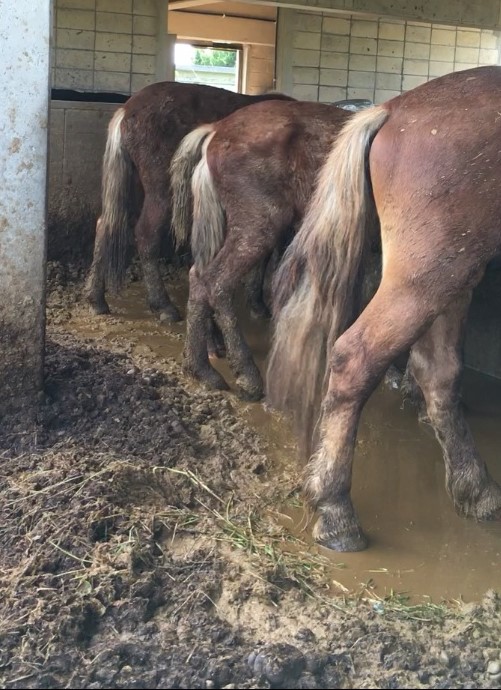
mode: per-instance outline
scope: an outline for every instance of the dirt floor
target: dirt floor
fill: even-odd
[[[27,433],[9,419],[0,430],[1,475],[0,650],[0,686],[8,688],[495,688],[501,686],[501,598],[490,590],[478,604],[412,604],[396,594],[382,599],[367,587],[349,598],[334,594],[322,556],[282,529],[276,515],[277,506],[298,501],[296,461],[279,473],[271,466],[266,440],[251,428],[232,394],[208,393],[184,378],[175,358],[162,358],[127,337],[120,314],[108,317],[108,338],[100,337],[102,321],[90,314],[80,297],[80,272],[50,264],[45,400],[35,429]],[[72,325],[75,315],[89,322],[94,337],[85,336]]]

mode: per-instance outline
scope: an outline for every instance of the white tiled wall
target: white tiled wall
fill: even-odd
[[[53,76],[52,83],[54,87],[87,91],[102,91],[132,93],[155,80],[157,35],[158,25],[156,0],[56,0],[54,14],[53,61]]]
[[[350,98],[366,98],[379,103],[437,76],[479,65],[500,64],[500,33],[495,31],[384,19],[363,19],[316,14],[292,10],[281,10],[279,17],[279,37],[278,88],[298,98],[328,102]]]

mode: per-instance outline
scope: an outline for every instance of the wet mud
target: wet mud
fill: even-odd
[[[440,448],[430,426],[419,424],[415,408],[409,403],[404,403],[399,392],[389,390],[382,384],[370,400],[364,412],[358,438],[353,481],[353,496],[360,518],[370,540],[370,550],[355,554],[333,554],[327,549],[318,550],[333,563],[332,577],[338,581],[343,591],[354,592],[368,582],[385,595],[393,591],[408,592],[416,602],[430,597],[434,601],[449,599],[476,600],[491,587],[501,588],[501,522],[479,523],[458,517],[445,490],[445,472]],[[501,483],[501,428],[501,382],[468,369],[465,375],[463,396],[467,417],[482,454],[494,478]],[[124,316],[133,339],[144,344],[160,357],[171,356],[181,362],[183,324],[159,328],[147,311],[141,284],[135,284],[113,305]],[[266,441],[271,475],[275,470],[278,481],[283,473],[290,475],[299,471],[292,432],[286,421],[268,412],[261,403],[249,404],[242,403],[238,406],[250,424]],[[245,334],[263,374],[269,340],[269,323],[251,317],[241,296],[240,311]],[[310,516],[300,507],[286,505],[280,514],[283,526],[315,548],[310,538]],[[225,360],[213,360],[213,364],[234,387],[234,380]],[[186,298],[184,281],[179,281],[174,286],[177,302],[184,305]]]
[[[141,283],[132,282],[122,297],[110,300],[114,315],[94,318],[80,298],[80,274],[53,264],[49,269],[48,340],[45,383],[46,401],[30,434],[11,421],[0,428],[2,529],[0,533],[0,683],[3,687],[238,688],[437,688],[498,687],[501,679],[501,602],[498,596],[501,534],[499,524],[480,525],[457,518],[445,493],[441,455],[430,431],[418,425],[415,412],[394,391],[378,390],[366,409],[357,448],[353,498],[372,543],[365,554],[331,554],[312,545],[297,489],[298,471],[293,439],[285,421],[256,404],[241,404],[232,394],[207,392],[183,376],[179,365],[184,327],[160,324],[146,311]],[[498,383],[470,374],[465,384],[465,400],[475,436],[493,474],[501,481],[498,448],[501,399]],[[263,325],[250,320],[245,325],[261,365],[267,349]],[[167,275],[178,303],[183,305],[184,277]],[[229,377],[223,360],[216,365]]]

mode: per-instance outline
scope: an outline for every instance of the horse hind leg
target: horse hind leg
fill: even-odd
[[[319,446],[306,467],[304,474],[304,491],[311,507],[318,510],[318,519],[313,530],[315,540],[326,547],[339,551],[357,551],[366,548],[367,542],[351,500],[352,467],[356,434],[363,406],[391,363],[414,343],[434,319],[439,310],[439,305],[422,298],[422,286],[414,287],[396,279],[392,281],[384,280],[373,299],[352,326],[337,339],[331,349],[329,359],[329,380],[327,392],[323,402]]]
[[[170,299],[162,279],[159,266],[159,259],[162,237],[162,232],[170,232],[170,212],[168,206],[157,198],[153,199],[146,194],[141,213],[135,228],[135,237],[141,263],[149,307],[153,313],[157,314],[161,320],[175,322],[182,319],[177,309]]]
[[[226,357],[226,349],[223,336],[214,318],[213,313],[208,319],[207,349],[209,358],[219,359]]]
[[[105,257],[106,245],[104,231],[104,226],[100,217],[96,224],[96,234],[94,248],[93,259],[85,287],[85,295],[88,302],[96,314],[109,314],[110,310],[105,297]]]
[[[460,395],[460,380],[462,369],[462,349],[466,319],[471,293],[467,298],[457,301],[444,313],[437,318],[429,330],[412,348],[409,363],[409,369],[423,393],[430,423],[443,450],[446,472],[446,487],[458,513],[479,519],[501,517],[501,489],[491,478],[484,462],[481,458],[464,415]]]
[[[206,289],[194,266],[190,269],[189,278],[189,296],[187,310],[186,335],[183,357],[183,368],[189,374],[212,389],[227,390],[228,386],[220,374],[211,366],[208,356],[208,345],[211,341],[212,331],[212,310],[209,303]]]
[[[266,257],[257,264],[249,273],[244,280],[246,294],[248,303],[251,310],[251,315],[255,318],[270,318],[270,313],[264,299],[264,295],[263,291],[267,265],[270,257]]]
[[[244,243],[240,241],[242,234],[237,223],[230,228],[224,245],[209,266],[205,267],[203,274],[203,280],[209,292],[211,304],[225,341],[228,362],[235,376],[240,395],[244,400],[259,400],[263,394],[263,383],[261,375],[240,329],[234,305],[234,296],[242,276],[266,258],[272,251],[279,228],[275,228],[275,233],[270,227],[266,236],[258,231],[258,225],[251,226],[255,229],[252,242]]]

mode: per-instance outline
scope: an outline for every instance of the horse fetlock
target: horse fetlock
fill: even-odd
[[[320,545],[333,550],[341,552],[354,552],[364,550],[368,545],[368,541],[361,528],[350,500],[348,500],[339,505],[320,506],[319,511],[320,515],[313,529],[313,537]]]

